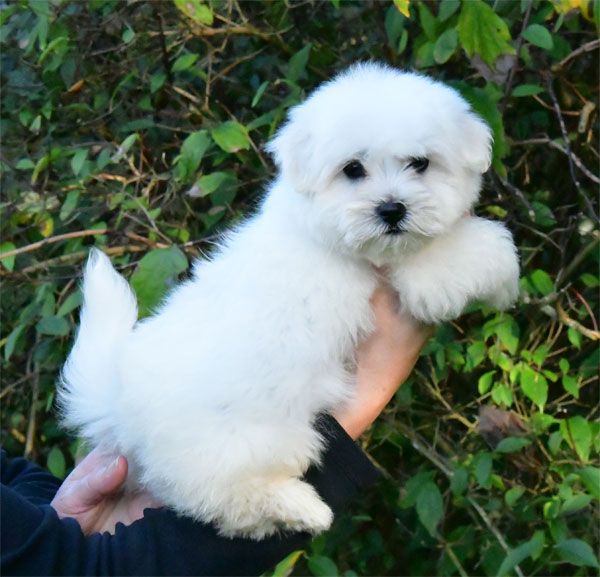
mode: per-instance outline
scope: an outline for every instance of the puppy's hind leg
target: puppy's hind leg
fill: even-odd
[[[320,498],[313,487],[300,479],[291,477],[271,478],[256,477],[230,486],[223,511],[216,521],[221,534],[228,537],[241,536],[258,540],[280,531],[305,531],[315,535],[329,528],[333,519],[333,512]]]

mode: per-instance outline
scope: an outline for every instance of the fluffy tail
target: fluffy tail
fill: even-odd
[[[137,319],[137,304],[133,293],[124,278],[116,272],[107,256],[99,250],[93,249],[85,267],[83,286],[83,305],[80,316],[80,325],[73,348],[63,369],[59,394],[59,404],[65,425],[70,428],[77,429],[82,436],[96,442],[110,434],[112,412],[119,385],[116,365],[117,355],[125,339],[132,329]]]

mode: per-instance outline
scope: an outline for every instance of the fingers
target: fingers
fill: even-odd
[[[375,323],[374,331],[357,349],[357,362],[356,385],[354,401],[337,411],[334,416],[351,437],[356,438],[373,422],[393,396],[400,385],[408,376],[414,367],[420,351],[431,333],[431,327],[427,327],[400,311],[397,293],[388,285],[382,284],[373,293],[371,302]]]
[[[128,467],[125,457],[93,452],[81,464],[77,466],[71,475],[64,481],[51,504],[58,513],[60,517],[71,516],[75,517],[90,510],[108,496],[117,492],[126,480]]]

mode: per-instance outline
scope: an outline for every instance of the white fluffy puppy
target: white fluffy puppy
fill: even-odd
[[[173,291],[154,315],[136,324],[136,300],[124,279],[115,272],[106,256],[94,251],[85,270],[80,332],[64,369],[61,397],[66,423],[92,442],[128,456],[133,486],[143,487],[162,502],[185,515],[216,524],[222,534],[261,538],[280,529],[322,531],[331,524],[332,512],[302,476],[310,464],[318,461],[322,440],[314,426],[315,416],[345,404],[353,393],[352,361],[356,344],[373,329],[369,300],[378,282],[378,270],[386,270],[399,293],[402,307],[422,321],[434,323],[459,316],[469,302],[482,299],[501,309],[510,306],[517,296],[518,260],[510,233],[499,223],[467,216],[479,194],[481,175],[490,165],[490,131],[455,90],[425,77],[374,64],[360,64],[324,84],[303,103],[290,110],[289,119],[269,145],[279,170],[257,214],[231,232],[212,259],[195,262],[193,277]]]

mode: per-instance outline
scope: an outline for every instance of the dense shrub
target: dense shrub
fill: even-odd
[[[12,454],[27,454],[61,477],[72,465],[76,444],[57,428],[53,406],[55,381],[71,341],[80,302],[78,275],[90,245],[102,247],[133,283],[146,313],[194,257],[209,251],[219,229],[251,211],[274,170],[262,147],[292,105],[323,79],[355,60],[373,58],[425,72],[456,86],[491,125],[495,136],[493,169],[488,173],[478,213],[507,220],[519,243],[522,266],[521,299],[510,315],[475,307],[459,321],[441,326],[424,352],[416,372],[361,443],[386,474],[384,482],[303,554],[292,556],[276,570],[319,575],[348,574],[477,575],[583,575],[597,572],[600,425],[598,421],[598,185],[598,0],[445,1],[211,1],[23,0],[0,4],[2,83],[2,362],[2,444]]]

